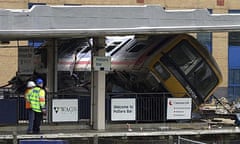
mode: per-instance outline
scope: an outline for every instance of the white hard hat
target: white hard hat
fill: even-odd
[[[28,81],[27,86],[28,88],[35,87],[37,85],[32,81]]]

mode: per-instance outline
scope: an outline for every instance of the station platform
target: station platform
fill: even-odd
[[[123,124],[107,124],[106,129],[104,130],[93,130],[90,126],[77,123],[57,124],[45,124],[41,126],[41,134],[26,134],[27,124],[22,124],[11,126],[0,126],[0,140],[7,139],[14,139],[18,140],[23,139],[38,139],[42,138],[47,139],[59,139],[78,138],[111,137],[127,137],[146,136],[144,137],[151,136],[174,136],[195,135],[228,134],[240,134],[240,128],[232,125],[211,125],[204,123],[160,123],[138,124],[129,124],[131,125]]]

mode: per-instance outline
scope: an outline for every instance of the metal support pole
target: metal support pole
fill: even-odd
[[[92,119],[93,129],[100,130],[104,130],[105,128],[105,71],[94,71],[94,69],[92,69],[92,90],[91,99],[92,105],[91,103],[92,109]],[[91,56],[105,56],[105,38],[103,37],[98,37],[93,39],[93,46],[95,51],[94,55]]]
[[[47,110],[48,108],[47,115],[47,121],[50,122],[52,121],[52,110],[51,112],[52,106],[52,101],[53,95],[56,91],[57,93],[57,40],[55,39],[53,39],[50,46],[48,47],[47,48],[47,62],[48,60],[47,67],[47,86],[49,94],[46,99],[47,99]]]

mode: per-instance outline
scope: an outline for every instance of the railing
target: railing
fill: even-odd
[[[171,94],[167,93],[108,93],[106,97],[106,118],[108,122],[114,122],[112,121],[111,120],[111,100],[115,98],[123,98],[121,99],[128,98],[134,98],[136,101],[136,120],[131,122],[139,123],[140,122],[165,122],[166,120],[166,98],[171,96]]]
[[[160,122],[167,122],[166,118],[167,98],[172,96],[170,93],[106,93],[106,104],[105,102],[106,109],[105,114],[106,112],[106,122],[111,123],[115,123],[127,122],[125,121],[113,121],[111,118],[111,106],[112,99],[120,98],[121,99],[133,98],[135,101],[135,109],[136,119],[129,122],[133,123],[137,123]],[[91,99],[90,95],[74,94],[49,93],[47,93],[47,103],[48,113],[46,118],[45,116],[45,122],[52,123],[52,99],[78,99],[78,122],[83,120],[86,121],[90,120],[91,112]],[[0,89],[0,100],[4,101],[8,100],[12,100],[16,101],[16,113],[15,117],[17,118],[17,122],[26,122],[28,117],[27,112],[25,108],[25,101],[23,95],[19,95],[12,93],[10,89]],[[15,107],[9,104],[9,108],[13,108]],[[2,109],[1,107],[0,105],[0,109]]]
[[[9,97],[14,97],[15,95],[10,88],[1,88],[0,91],[0,99],[11,98]]]

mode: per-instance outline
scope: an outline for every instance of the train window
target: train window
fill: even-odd
[[[218,81],[216,76],[208,64],[202,58],[197,52],[192,45],[190,45],[187,41],[183,41],[180,43],[168,53],[169,58],[173,61],[175,65],[179,67],[181,71],[185,74],[184,76],[187,81],[197,90],[198,94],[204,96],[208,95],[211,90],[217,85]]]
[[[206,63],[203,62],[193,70],[187,77],[187,78],[191,84],[192,85],[196,88],[201,95],[204,96],[208,95],[211,90],[217,85],[218,81],[216,76],[210,68]]]
[[[182,42],[175,47],[175,48],[170,51],[168,55],[175,63],[184,73],[186,75],[201,61],[201,57],[193,50],[195,49],[190,49],[193,47],[186,41],[182,41]]]
[[[146,77],[143,83],[149,92],[157,92],[166,91],[163,87],[159,80],[160,79],[156,79],[152,72],[148,72],[150,73],[144,75],[144,77]]]
[[[120,41],[116,41],[114,42],[113,42],[106,47],[106,52],[110,52],[111,51],[120,44],[122,43]]]
[[[117,41],[113,42],[114,45],[118,45],[121,44],[121,41]]]
[[[130,39],[129,39],[126,41],[116,49],[111,53],[111,57],[112,56],[116,53],[124,46],[130,41],[132,40]]]
[[[127,50],[127,51],[132,52],[137,52],[143,49],[145,49],[143,48],[147,45],[144,43],[136,43],[134,46],[128,49]]]
[[[107,45],[106,52],[110,52],[112,50],[117,46],[115,45],[109,45],[108,47]]]
[[[154,68],[159,74],[163,80],[167,80],[170,76],[169,72],[158,62],[154,65]]]

